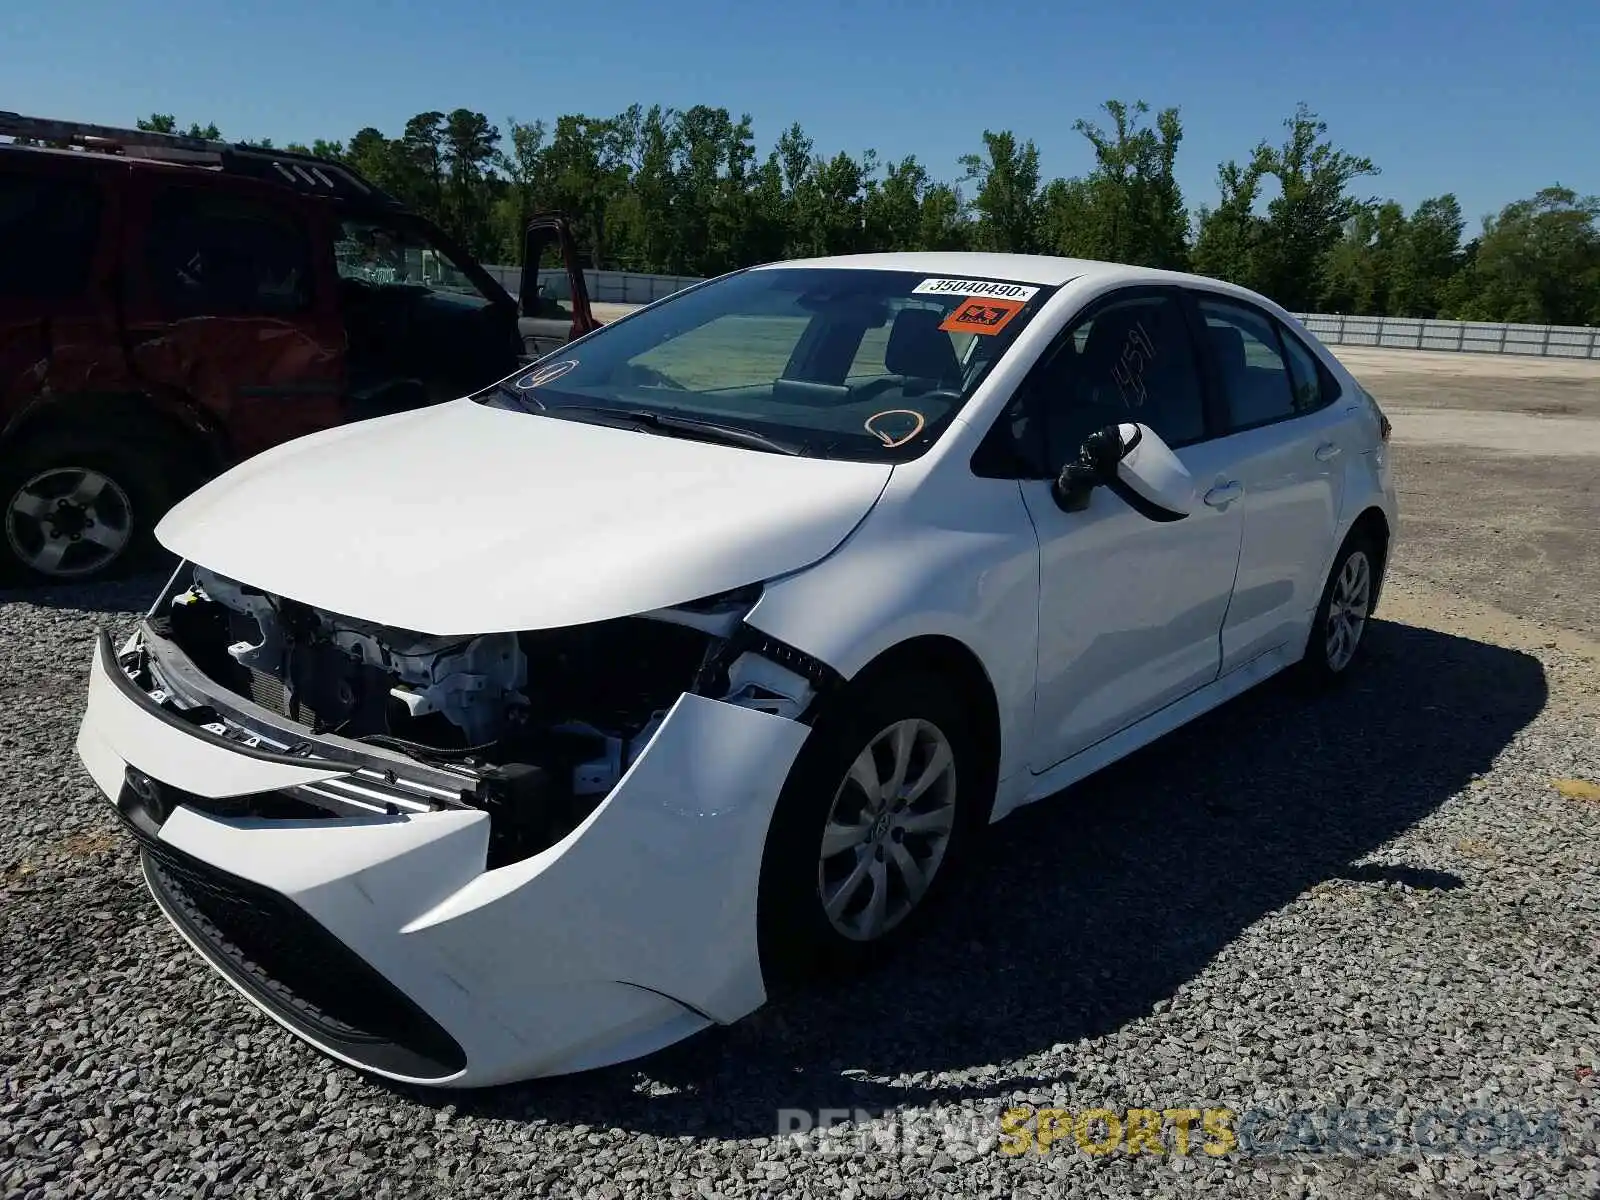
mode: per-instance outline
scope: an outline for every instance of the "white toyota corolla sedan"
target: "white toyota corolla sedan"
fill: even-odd
[[[1325,683],[1350,671],[1377,598],[1397,520],[1384,414],[1356,381],[1291,314],[1256,294],[1205,278],[1085,261],[1009,255],[885,254],[781,263],[722,276],[635,312],[475,396],[304,437],[247,461],[178,504],[156,534],[184,562],[130,641],[97,644],[77,752],[141,846],[144,875],[159,907],[200,955],[280,1024],[339,1060],[396,1080],[462,1088],[579,1070],[633,1058],[758,1008],[778,981],[875,957],[911,931],[985,825],[1100,768],[1288,667]]]

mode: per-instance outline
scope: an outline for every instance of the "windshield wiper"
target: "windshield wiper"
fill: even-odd
[[[503,380],[497,382],[483,392],[479,393],[471,398],[481,401],[489,398],[489,393],[495,393],[509,400],[519,408],[526,412],[535,413],[548,411],[548,407],[529,390],[520,390]]]
[[[805,445],[780,440],[744,427],[727,425],[704,419],[646,409],[615,408],[596,405],[562,405],[548,411],[551,416],[569,412],[581,412],[612,419],[619,423],[643,427],[656,431],[686,434],[708,440],[793,456],[804,455]]]

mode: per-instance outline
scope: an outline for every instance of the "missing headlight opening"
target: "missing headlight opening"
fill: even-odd
[[[320,803],[332,815],[468,806],[491,812],[490,868],[537,853],[575,829],[606,797],[645,748],[680,694],[690,692],[797,720],[808,720],[816,697],[836,682],[829,668],[743,624],[762,589],[753,585],[671,608],[571,628],[449,637],[424,635],[331,614],[194,567],[181,572],[143,626],[143,652],[129,672],[157,703],[209,730],[260,750],[318,755],[319,746],[370,752],[352,780],[295,788],[297,799]]]

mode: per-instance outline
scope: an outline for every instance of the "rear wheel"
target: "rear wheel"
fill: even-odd
[[[1301,667],[1307,681],[1320,685],[1331,684],[1347,675],[1360,656],[1378,584],[1379,549],[1365,533],[1353,533],[1342,546],[1332,566],[1314,621]]]
[[[0,474],[0,577],[10,584],[66,583],[112,578],[151,563],[156,547],[151,530],[172,502],[170,457],[155,446],[80,437],[47,435],[8,450]]]
[[[764,853],[759,906],[762,964],[770,980],[793,981],[818,974],[856,969],[907,939],[956,870],[981,819],[980,793],[988,777],[972,719],[942,678],[917,671],[874,680],[820,718],[781,794]]]

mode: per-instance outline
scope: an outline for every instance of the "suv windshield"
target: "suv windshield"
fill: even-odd
[[[902,460],[921,454],[936,439],[1055,289],[994,279],[948,279],[917,272],[857,269],[780,267],[750,270],[700,286],[615,322],[476,397],[482,402],[556,417],[624,423],[677,436],[725,437],[731,430],[754,434],[740,444],[829,457]]]

